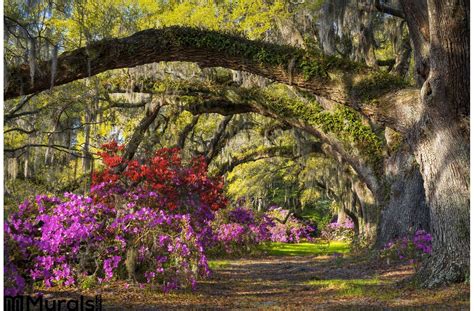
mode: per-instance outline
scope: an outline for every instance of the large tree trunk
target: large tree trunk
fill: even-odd
[[[415,154],[419,163],[424,182],[427,202],[430,208],[430,214],[433,239],[433,253],[430,260],[426,265],[422,276],[426,281],[425,285],[430,287],[451,282],[463,281],[469,271],[469,229],[469,136],[465,129],[461,128],[458,120],[443,114],[432,112],[424,119],[425,136],[418,140],[416,144]]]
[[[379,248],[383,247],[388,241],[412,235],[417,230],[421,229],[430,232],[430,226],[429,209],[425,201],[425,195],[423,185],[423,180],[418,167],[414,160],[414,157],[406,148],[395,151],[385,162],[385,174],[386,182],[390,184],[389,200],[382,210],[378,231],[376,245]]]
[[[433,237],[433,254],[425,264],[420,274],[425,286],[431,287],[464,280],[469,272],[469,258],[470,252],[469,239],[469,87],[469,3],[464,1],[429,0],[428,4],[430,31],[430,70],[429,75],[422,88],[423,117],[415,124],[409,139],[423,177],[427,203],[430,209],[431,226]]]
[[[357,198],[356,202],[360,207],[360,216],[359,225],[360,235],[364,240],[365,244],[369,245],[373,245],[376,240],[377,234],[377,229],[380,222],[380,212],[383,202],[377,199],[374,195],[372,191],[368,188],[366,184],[358,180],[352,183],[352,188],[351,190],[356,197]]]

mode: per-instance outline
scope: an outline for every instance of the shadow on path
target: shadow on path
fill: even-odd
[[[439,290],[409,289],[396,286],[398,281],[412,274],[412,268],[407,266],[382,266],[351,257],[340,260],[327,256],[314,257],[310,256],[292,257],[277,257],[229,260],[214,270],[212,277],[199,283],[195,291],[182,290],[171,294],[165,294],[134,288],[125,289],[124,284],[119,282],[99,290],[82,293],[87,295],[102,294],[105,310],[287,310],[412,310],[469,310],[469,285],[462,284]],[[78,292],[48,292],[52,295],[64,297],[78,295]]]

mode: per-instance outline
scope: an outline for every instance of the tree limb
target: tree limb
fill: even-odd
[[[378,11],[383,13],[398,17],[404,19],[405,19],[405,15],[403,11],[400,9],[393,7],[381,2],[380,0],[376,0],[375,2],[375,6]]]
[[[181,27],[177,26],[160,29],[151,29],[138,32],[129,37],[118,39],[103,40],[78,49],[61,54],[57,60],[57,71],[54,81],[55,86],[61,85],[109,70],[136,66],[154,62],[167,61],[180,61],[195,62],[204,67],[223,67],[231,69],[247,71],[283,83],[290,83],[290,76],[292,85],[308,89],[319,95],[341,103],[346,101],[347,95],[340,82],[330,78],[326,71],[339,70],[354,71],[355,66],[350,63],[321,56],[310,58],[300,49],[257,41],[252,41],[239,37],[212,31]],[[34,85],[31,83],[29,66],[25,64],[8,70],[8,84],[4,93],[4,99],[10,99],[25,94],[29,94],[49,89],[51,70],[51,61],[37,63],[38,73]],[[310,77],[304,73],[304,67],[310,62],[323,71]],[[294,72],[289,74],[286,69],[291,59],[296,59]]]
[[[200,115],[194,115],[191,122],[185,126],[179,135],[178,139],[177,146],[179,149],[183,149],[184,148],[187,136],[193,129],[195,127],[199,120]]]
[[[10,116],[8,115],[13,115],[18,111],[23,108],[24,105],[29,102],[29,100],[35,96],[37,94],[35,93],[31,94],[27,96],[24,96],[19,102],[16,106],[7,113],[6,112],[5,117]]]
[[[218,146],[220,142],[225,135],[226,128],[229,123],[232,119],[233,115],[228,115],[222,120],[209,144],[208,152],[207,153],[205,157],[205,160],[208,165],[211,161],[212,161],[219,151],[220,150]]]
[[[7,157],[11,157],[12,158],[17,157],[17,153],[26,149],[31,148],[50,148],[63,152],[67,153],[79,158],[85,158],[84,156],[80,155],[81,150],[79,150],[66,146],[51,144],[27,144],[22,146],[13,148],[4,148],[4,152],[8,154]]]
[[[268,147],[263,149],[259,149],[244,153],[244,154],[238,157],[232,158],[230,162],[223,164],[219,169],[217,175],[222,176],[227,172],[231,172],[234,168],[242,164],[250,162],[254,162],[259,160],[277,157],[290,158],[295,158],[299,157],[294,154],[294,146],[276,146],[274,147]],[[312,143],[309,153],[323,153],[322,147],[322,143]]]
[[[149,127],[151,125],[158,115],[161,107],[161,101],[156,100],[152,100],[151,105],[150,111],[147,112],[138,125],[135,129],[124,150],[122,157],[124,161],[119,165],[114,170],[117,174],[125,170],[129,161],[132,160],[136,152],[144,137],[145,133]]]

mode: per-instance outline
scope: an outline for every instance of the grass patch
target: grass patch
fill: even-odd
[[[229,266],[230,266],[230,261],[226,260],[209,260],[208,263],[210,269],[214,269],[225,268]]]
[[[349,252],[350,246],[350,242],[336,241],[332,241],[329,245],[325,243],[307,243],[309,242],[301,243],[284,243],[274,242],[266,244],[260,246],[260,250],[264,252],[269,255],[278,256],[298,256],[311,255],[315,256],[324,255],[331,255],[335,253],[345,253]]]
[[[393,288],[388,288],[388,283],[380,280],[377,278],[372,278],[368,279],[338,279],[316,280],[312,280],[305,283],[307,285],[313,286],[330,290],[334,292],[336,296],[345,297],[368,297],[383,301],[388,301],[400,296],[401,294],[400,290]]]

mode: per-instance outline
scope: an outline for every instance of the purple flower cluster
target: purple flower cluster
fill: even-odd
[[[242,225],[238,223],[230,223],[228,224],[222,224],[218,227],[217,232],[217,240],[223,242],[231,242],[231,241],[239,243],[239,242],[243,241],[244,237],[244,235],[246,232],[246,228]]]
[[[390,241],[386,244],[381,252],[382,257],[391,259],[396,260],[407,260],[411,263],[415,264],[421,261],[425,256],[429,256],[432,251],[432,235],[423,230],[417,230],[412,238],[406,237],[401,238]]]
[[[115,270],[118,266],[122,258],[121,256],[113,256],[110,258],[105,259],[103,263],[103,267],[105,275],[105,279],[106,281],[111,279],[113,276],[114,268]]]
[[[136,278],[141,282],[146,282],[160,287],[164,291],[187,286],[195,287],[197,277],[210,275],[204,250],[213,238],[209,222],[214,218],[214,213],[209,206],[191,197],[183,200],[187,205],[182,208],[171,211],[160,207],[161,198],[155,193],[136,190],[131,193],[123,189],[100,185],[93,188],[91,194],[104,199],[99,202],[91,198],[68,193],[62,198],[39,195],[34,202],[26,201],[19,206],[19,210],[8,218],[5,226],[6,240],[6,247],[10,250],[5,269],[7,286],[4,293],[20,293],[24,290],[25,282],[41,281],[47,287],[60,285],[69,286],[77,284],[85,277],[95,276],[99,282],[105,282],[121,277],[119,267],[124,266],[130,249],[137,250],[137,264],[142,272]]]
[[[243,251],[248,252],[253,247],[257,245],[262,241],[268,238],[268,231],[267,227],[270,222],[267,218],[261,215],[257,215],[253,210],[243,207],[237,207],[232,209],[224,209],[217,212],[215,218],[211,223],[213,230],[213,238],[210,251],[212,253],[219,253],[236,254]]]
[[[352,229],[354,228],[354,224],[351,219],[348,218],[342,223],[335,222],[328,224],[328,227],[331,229],[345,228],[343,229]]]
[[[293,243],[299,243],[303,239],[312,240],[311,234],[315,231],[315,228],[309,225],[303,223],[297,219],[293,215],[287,216],[290,211],[283,209],[279,207],[272,207],[266,213],[267,217],[274,220],[273,225],[269,227],[270,237],[269,235],[269,240],[274,242]]]
[[[432,242],[432,235],[423,230],[417,230],[413,238],[413,242],[416,248],[426,254],[431,254],[432,250],[432,246],[431,242]]]
[[[233,209],[226,209],[218,211],[212,225],[214,232],[214,237],[213,246],[211,252],[216,253],[223,253],[221,252],[236,254],[240,252],[244,252],[248,253],[251,249],[261,243],[271,241],[276,242],[297,243],[304,239],[311,240],[310,234],[316,229],[312,227],[304,224],[292,216],[286,218],[288,211],[278,207],[274,207],[265,213],[258,213],[251,209],[243,207],[237,207]]]
[[[343,240],[347,241],[352,239],[354,232],[354,224],[351,219],[347,218],[343,223],[334,222],[329,224],[322,230],[321,235],[324,238],[328,240]]]
[[[72,260],[76,260],[83,243],[95,243],[98,238],[93,236],[100,226],[96,219],[98,209],[91,206],[92,199],[66,193],[64,202],[57,198],[51,198],[43,195],[37,196],[34,203],[26,201],[19,206],[19,211],[11,216],[4,227],[7,239],[7,246],[10,250],[9,257],[28,262],[17,267],[24,268],[23,272],[27,272],[29,280],[43,280],[46,286],[51,286],[55,283],[67,285],[73,285],[75,281],[70,264]]]
[[[229,220],[232,221],[243,224],[254,224],[255,222],[255,216],[253,210],[242,207],[237,207],[229,212]]]
[[[4,288],[4,296],[15,296],[20,294],[24,291],[26,283],[24,278],[20,274],[18,270],[14,264],[10,263],[6,263],[4,269],[4,281],[5,279]]]

